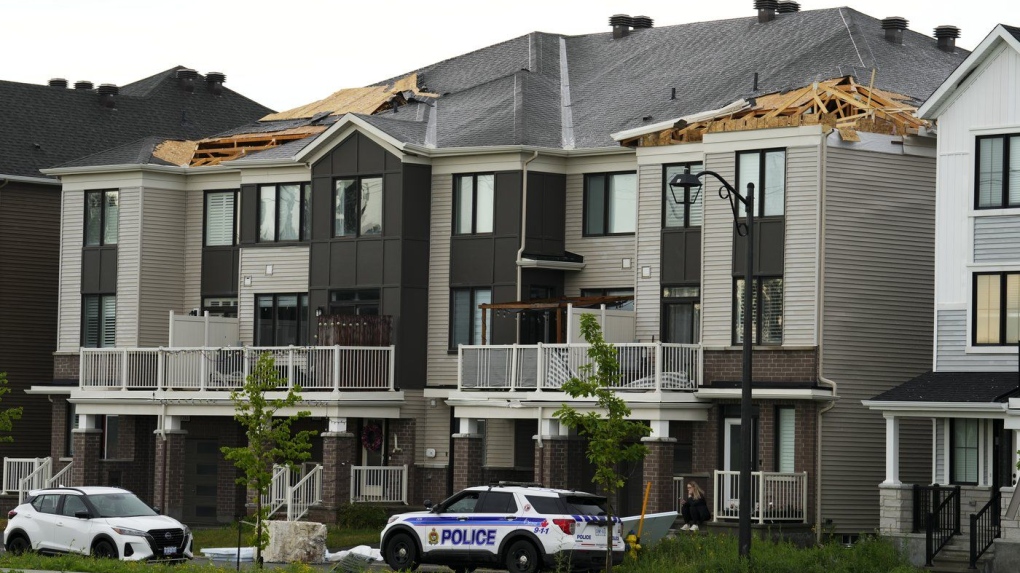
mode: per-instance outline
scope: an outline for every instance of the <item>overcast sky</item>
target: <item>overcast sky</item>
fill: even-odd
[[[284,110],[322,98],[341,88],[362,86],[396,76],[423,66],[534,31],[575,35],[609,31],[608,18],[615,13],[650,16],[657,27],[689,22],[746,17],[756,14],[753,0],[431,0],[427,1],[345,0],[227,1],[207,0],[163,1],[137,0],[0,0],[0,22],[3,26],[0,45],[0,80],[44,84],[53,77],[123,85],[181,64],[204,74],[212,70],[226,73],[228,87],[274,109]],[[957,45],[970,49],[976,46],[998,22],[1020,26],[1020,2],[1008,0],[800,0],[801,10],[848,6],[877,18],[900,16],[909,20],[909,28],[930,36],[937,25],[955,25],[963,31]]]

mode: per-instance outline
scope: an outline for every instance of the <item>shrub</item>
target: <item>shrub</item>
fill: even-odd
[[[341,528],[362,529],[380,529],[386,525],[388,518],[388,514],[385,508],[364,504],[349,504],[339,508],[338,513],[337,523]]]

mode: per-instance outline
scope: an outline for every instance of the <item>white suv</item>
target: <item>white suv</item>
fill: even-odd
[[[543,488],[533,484],[504,484],[468,488],[425,511],[393,515],[381,534],[381,552],[387,564],[394,570],[412,570],[422,563],[445,565],[459,572],[471,571],[477,567],[496,565],[507,569],[512,573],[533,573],[549,568],[566,568],[576,570],[601,570],[606,562],[607,530],[612,529],[614,563],[622,563],[625,547],[620,531],[620,520],[614,517],[610,529],[605,515],[606,498],[576,491]]]
[[[133,561],[160,560],[182,561],[193,558],[190,529],[173,518],[159,514],[129,491],[111,487],[61,487],[31,491],[26,502],[8,512],[8,523],[4,533],[4,545],[9,552],[16,553],[33,550],[45,553],[74,553]]]

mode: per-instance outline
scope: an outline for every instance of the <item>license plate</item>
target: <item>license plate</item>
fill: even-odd
[[[172,556],[177,554],[177,549],[179,549],[175,546],[166,546],[168,547],[164,547],[163,552],[164,556]]]
[[[606,528],[604,527],[595,527],[593,532],[595,537],[599,537],[604,538],[606,535]]]

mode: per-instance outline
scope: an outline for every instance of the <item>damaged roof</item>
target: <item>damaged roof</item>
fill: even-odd
[[[47,177],[38,170],[63,165],[99,150],[111,150],[156,134],[166,138],[201,138],[250,122],[273,111],[223,86],[219,96],[206,89],[204,76],[196,75],[193,92],[182,90],[175,75],[182,65],[119,88],[113,99],[113,108],[102,106],[98,89],[71,89],[45,85],[0,81],[0,101],[4,101],[4,110],[0,117],[0,176]]]

